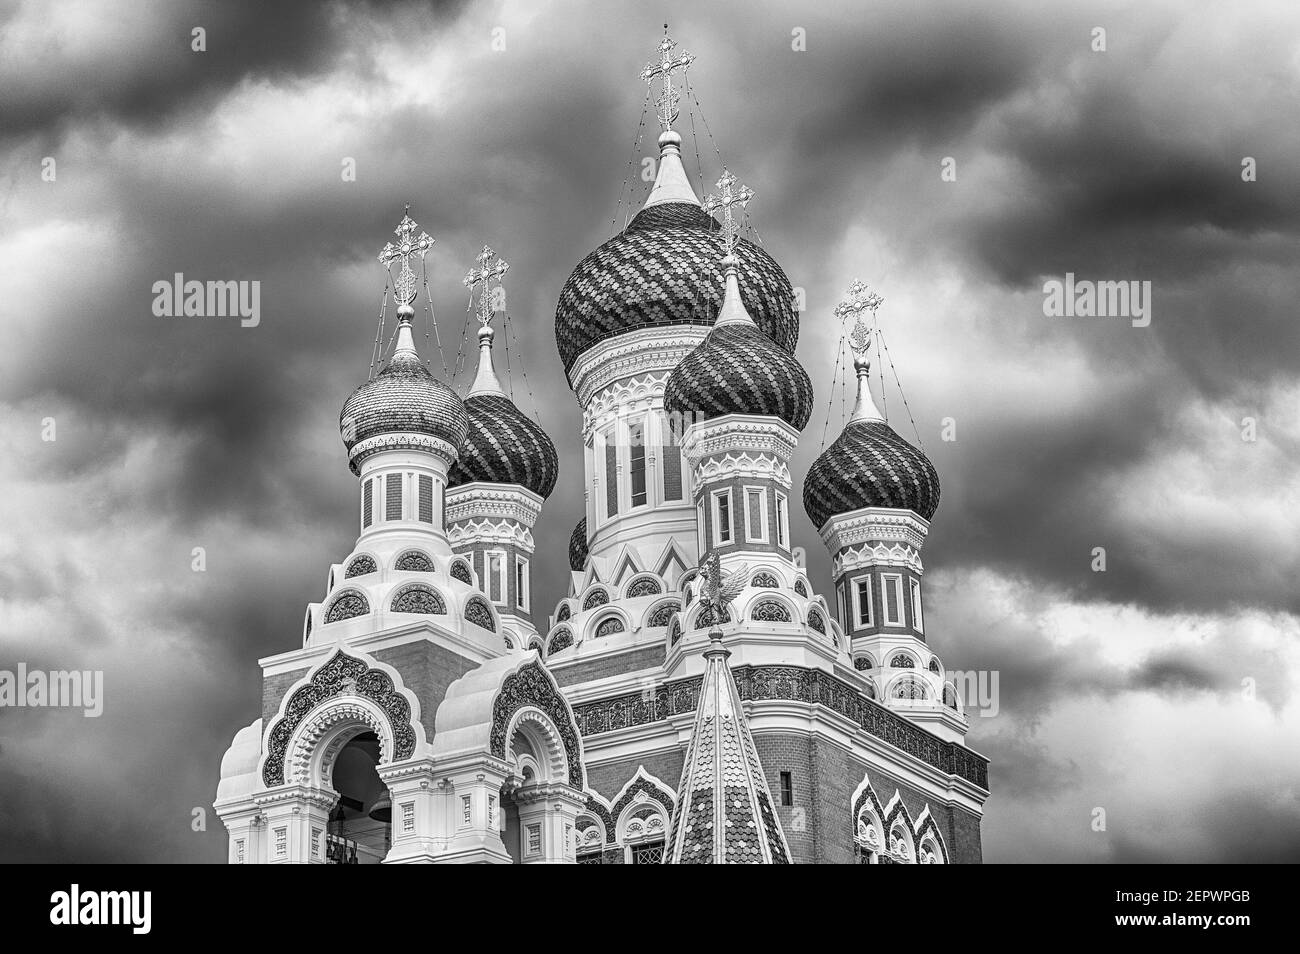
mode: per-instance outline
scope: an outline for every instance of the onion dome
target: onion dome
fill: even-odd
[[[717,322],[703,342],[678,363],[668,380],[664,394],[665,411],[682,415],[684,420],[701,420],[733,413],[776,416],[801,431],[812,413],[813,393],[810,378],[794,356],[780,348],[756,326],[747,311],[738,287],[736,258],[730,254],[722,260],[726,278],[724,301]]]
[[[711,325],[719,309],[723,276],[717,259],[718,222],[701,207],[683,172],[679,153],[680,135],[670,130],[660,136],[661,157],[656,184],[646,205],[622,232],[585,257],[572,272],[560,293],[555,320],[556,343],[566,372],[570,372],[579,355],[601,340],[645,327],[675,325]],[[793,354],[799,330],[792,286],[779,265],[762,248],[742,239],[736,243],[735,253],[744,290],[743,303],[756,324],[782,350]]]
[[[411,329],[414,310],[409,303],[398,307],[399,324],[394,352],[382,371],[355,390],[345,403],[340,415],[340,428],[353,472],[359,474],[361,461],[371,453],[381,450],[408,449],[429,450],[431,438],[457,448],[465,437],[468,423],[464,404],[451,388],[433,376],[420,359],[415,349]]]
[[[831,517],[867,507],[889,508],[910,510],[929,521],[939,505],[940,489],[938,474],[926,455],[901,437],[884,421],[872,400],[868,383],[869,363],[862,355],[855,355],[858,394],[854,412],[841,435],[813,462],[804,481],[803,498],[805,510],[819,531]]]
[[[468,430],[456,462],[448,473],[448,487],[478,481],[519,485],[546,499],[552,491],[558,477],[558,458],[554,444],[538,423],[525,416],[503,391],[493,369],[491,350],[494,333],[490,325],[485,324],[479,329],[480,354],[477,378],[464,402],[468,418]]]
[[[588,553],[587,524],[585,515],[575,527],[571,535],[568,551],[570,567],[574,571],[580,572],[584,568]]]

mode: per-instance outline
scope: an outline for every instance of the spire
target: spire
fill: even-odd
[[[724,167],[722,175],[717,181],[718,193],[707,196],[703,205],[704,210],[711,215],[720,211],[723,217],[721,235],[725,253],[722,263],[725,277],[725,288],[723,302],[714,326],[743,324],[755,326],[744,305],[738,289],[738,262],[734,250],[740,227],[733,212],[733,207],[744,209],[755,194],[753,190],[739,182],[737,178]]]
[[[486,394],[505,396],[494,369],[492,355],[492,346],[495,332],[491,325],[492,316],[504,302],[504,288],[499,281],[509,269],[509,264],[499,257],[490,246],[485,245],[476,260],[479,264],[479,268],[472,268],[462,281],[472,294],[478,289],[479,299],[477,315],[480,327],[477,333],[479,344],[479,358],[476,376],[467,396]],[[495,279],[497,285],[489,290],[488,283]]]
[[[699,206],[699,200],[690,184],[681,161],[680,148],[681,136],[671,129],[679,114],[680,93],[673,87],[672,76],[677,69],[684,71],[696,60],[693,55],[684,51],[675,57],[673,52],[677,44],[667,36],[667,24],[665,24],[665,34],[658,47],[659,61],[648,64],[639,76],[651,86],[657,81],[661,84],[656,99],[657,114],[662,131],[658,141],[660,155],[655,184],[644,206],[648,208],[665,203],[685,203]]]
[[[833,313],[842,320],[851,317],[855,320],[848,337],[857,378],[857,395],[854,410],[848,423],[863,421],[884,421],[874,403],[869,386],[870,358],[870,345],[874,330],[864,321],[865,313],[870,312],[873,327],[875,322],[877,309],[883,302],[883,298],[873,292],[868,292],[866,284],[856,279],[848,289],[849,298],[836,306]]]
[[[723,646],[721,632],[715,628],[709,633],[710,645],[704,652],[705,672],[671,826],[667,863],[766,864],[790,864],[790,854],[727,659],[731,653]],[[727,583],[719,587],[713,577],[718,574],[716,553],[707,566],[710,593],[728,588]],[[725,595],[705,597],[725,608]]]
[[[398,303],[398,327],[394,349],[390,363],[398,359],[419,361],[412,333],[412,323],[415,311],[412,303],[418,295],[416,276],[410,265],[411,259],[417,254],[422,262],[435,242],[409,215],[409,202],[402,220],[394,231],[401,241],[397,244],[387,243],[377,258],[391,272],[392,262],[401,261],[398,277],[393,281],[394,297]]]

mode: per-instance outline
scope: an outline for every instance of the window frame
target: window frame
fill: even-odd
[[[642,416],[626,422],[628,465],[627,497],[629,511],[650,506],[652,502],[650,494],[649,463],[647,452],[648,430],[646,419]],[[641,493],[641,502],[637,502],[636,482],[637,474],[636,466],[638,454],[640,463]],[[634,431],[639,432],[639,439],[634,439],[633,435]]]
[[[728,546],[735,542],[734,509],[731,504],[732,488],[728,487],[710,491],[711,519],[711,537],[714,546]],[[720,533],[721,514],[720,500],[726,498],[727,524],[728,534],[725,540]]]
[[[905,594],[903,583],[903,573],[881,573],[880,577],[882,589],[882,605],[881,610],[882,626],[906,627]],[[892,619],[889,614],[889,602],[886,590],[889,581],[894,581],[897,585],[897,597],[898,620]]]
[[[484,549],[483,562],[484,571],[482,581],[482,594],[487,597],[489,602],[497,606],[508,606],[509,600],[508,584],[509,580],[507,571],[508,555],[504,549]],[[491,583],[493,571],[492,561],[494,557],[500,557],[500,568],[497,575],[500,588],[500,599],[493,599],[491,591]]]
[[[761,485],[742,485],[745,535],[746,542],[766,544],[770,539],[768,520],[768,512],[767,488]],[[757,494],[759,502],[759,525],[761,536],[757,537],[750,537],[751,515],[750,501],[753,494]]]
[[[909,578],[911,599],[912,603],[913,627],[917,633],[924,634],[923,617],[921,601],[921,588],[920,581],[915,578]]]
[[[789,549],[789,519],[788,496],[778,489],[775,493],[776,518],[775,525],[777,538],[776,543],[778,547]]]
[[[515,583],[516,587],[515,600],[516,607],[525,612],[530,612],[530,582],[529,575],[530,563],[527,558],[516,556],[515,563]]]
[[[874,600],[874,593],[872,585],[872,578],[870,574],[852,579],[853,588],[852,592],[854,629],[870,628],[875,625]],[[865,584],[867,599],[867,617],[864,622],[861,604],[862,589]]]
[[[794,802],[793,793],[793,783],[792,772],[788,771],[779,771],[779,792],[778,801],[780,806],[785,807],[792,807]]]

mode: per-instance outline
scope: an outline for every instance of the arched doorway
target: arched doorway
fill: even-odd
[[[392,810],[389,792],[377,773],[381,751],[379,737],[372,731],[364,731],[351,738],[339,751],[332,765],[330,785],[338,794],[338,799],[330,815],[326,841],[326,864],[380,864],[391,849],[392,829]]]

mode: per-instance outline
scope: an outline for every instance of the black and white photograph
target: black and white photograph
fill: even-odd
[[[149,934],[148,899],[94,874],[114,865],[648,864],[1145,866],[1140,880],[1113,868],[1079,912],[1121,936],[1155,923],[1249,938],[1248,872],[1300,858],[1300,6],[1284,0],[1032,0],[831,2],[2,0],[0,21],[0,863],[58,866],[60,887],[24,919]]]

